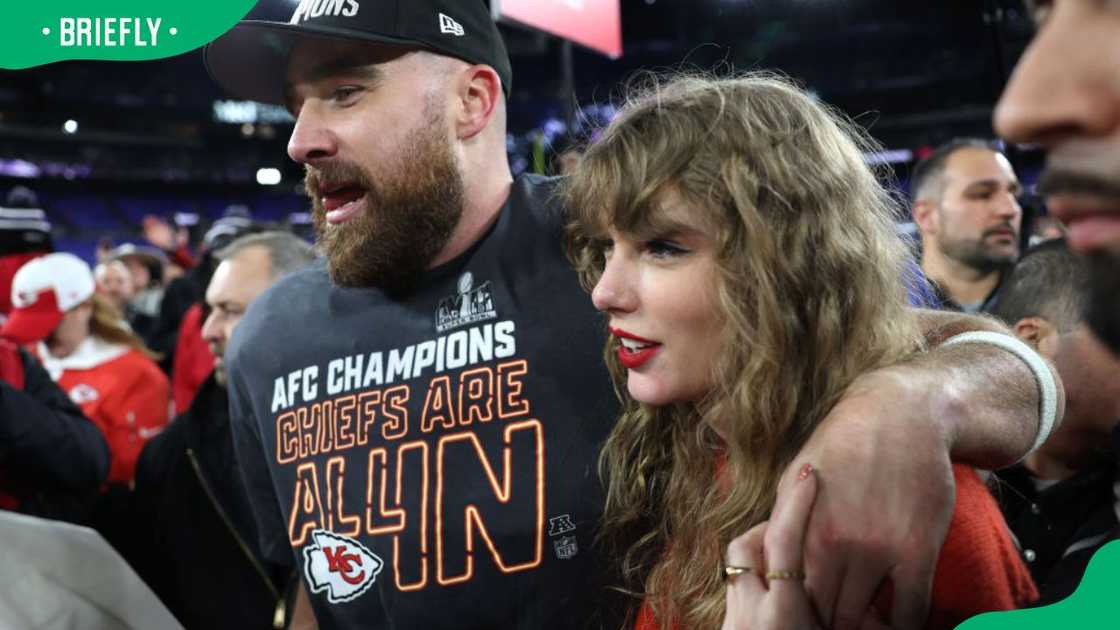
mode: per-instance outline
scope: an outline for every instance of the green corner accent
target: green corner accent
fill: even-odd
[[[227,31],[253,7],[255,0],[53,0],[49,2],[10,2],[0,28],[0,69],[17,70],[66,60],[144,61],[174,56],[199,48]]]
[[[1111,628],[1117,626],[1120,612],[1117,607],[1117,578],[1120,574],[1120,541],[1113,541],[1104,546],[1093,555],[1080,585],[1071,596],[1055,604],[1046,607],[1005,612],[986,613],[972,618],[958,626],[956,630],[1054,630],[1058,628]]]

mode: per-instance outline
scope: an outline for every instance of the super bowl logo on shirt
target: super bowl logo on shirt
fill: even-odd
[[[326,592],[329,603],[348,602],[363,594],[374,582],[385,564],[379,557],[354,539],[338,535],[326,530],[318,529],[311,533],[312,542],[303,549],[305,564],[305,575],[313,593]]]
[[[436,332],[443,332],[463,325],[497,318],[497,314],[494,306],[491,283],[488,281],[473,289],[473,275],[468,271],[461,276],[458,283],[458,294],[444,299],[439,304],[436,315]]]

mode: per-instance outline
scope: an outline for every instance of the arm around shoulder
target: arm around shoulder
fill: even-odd
[[[1064,388],[1055,368],[1027,346],[1019,342],[1004,325],[992,318],[922,310],[919,314],[931,351],[898,368],[896,376],[926,395],[932,416],[943,424],[953,460],[988,469],[1003,467],[1021,459],[1060,424],[1064,411]],[[1001,336],[981,335],[961,336],[974,332],[995,333]]]

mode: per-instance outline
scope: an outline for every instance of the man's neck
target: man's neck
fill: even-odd
[[[462,254],[479,241],[496,220],[511,193],[512,176],[499,181],[480,186],[465,182],[463,211],[460,220],[446,246],[432,261],[429,267],[434,268],[453,260]]]
[[[999,284],[1001,274],[1000,270],[982,271],[945,256],[934,250],[927,249],[922,261],[923,272],[932,280],[958,305],[976,304],[986,299]]]

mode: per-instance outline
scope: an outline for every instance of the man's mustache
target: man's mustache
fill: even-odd
[[[1017,235],[1019,231],[1009,222],[989,228],[983,232],[983,236],[987,237],[988,236],[1010,232]]]
[[[1038,183],[1038,192],[1045,196],[1064,194],[1069,195],[1082,195],[1109,198],[1116,202],[1120,203],[1120,183],[1116,180],[1111,180],[1092,175],[1054,168],[1047,168],[1042,174]]]
[[[368,191],[372,189],[366,173],[358,166],[347,162],[331,162],[319,167],[305,165],[304,189],[310,198],[315,199],[319,197],[323,182],[352,182],[364,188]]]

